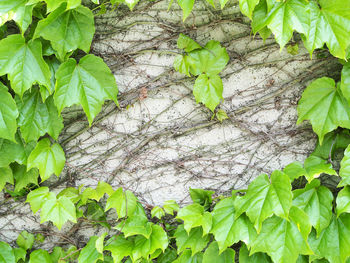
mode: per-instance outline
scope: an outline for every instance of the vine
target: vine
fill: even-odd
[[[100,182],[96,188],[67,188],[56,194],[47,187],[39,185],[53,175],[59,176],[65,164],[64,152],[57,139],[64,126],[61,114],[64,109],[76,104],[81,105],[91,125],[106,100],[111,100],[118,106],[117,94],[118,90],[113,74],[101,58],[88,53],[95,32],[93,12],[78,0],[5,0],[0,3],[0,18],[3,36],[0,42],[1,79],[0,86],[0,188],[14,197],[25,196],[34,214],[40,212],[41,223],[50,221],[59,229],[69,221],[76,224],[85,221],[105,227],[106,232],[98,236],[92,236],[85,247],[55,247],[51,252],[33,248],[40,246],[44,236],[23,231],[18,237],[16,247],[0,241],[0,261],[8,263],[21,262],[37,263],[70,262],[176,262],[274,262],[348,262],[350,255],[350,134],[350,66],[347,62],[350,30],[350,1],[302,0],[239,0],[241,12],[252,20],[253,33],[258,33],[265,39],[272,33],[282,49],[292,38],[295,30],[312,56],[314,50],[326,45],[332,55],[342,60],[344,65],[339,82],[327,77],[314,80],[307,86],[298,105],[298,124],[308,119],[319,139],[316,149],[303,163],[294,162],[286,166],[283,171],[275,171],[270,175],[262,174],[252,181],[246,189],[234,190],[231,196],[214,198],[214,192],[200,189],[189,189],[193,203],[181,208],[175,201],[168,201],[161,207],[154,207],[148,212],[134,194],[121,188],[114,190],[108,183]],[[186,53],[175,58],[174,67],[180,73],[197,76],[193,89],[194,98],[210,109],[220,122],[228,117],[224,111],[216,109],[222,99],[223,85],[219,75],[230,58],[218,41],[209,41],[204,47],[181,33],[177,45]],[[95,8],[103,11],[108,4],[116,6],[123,2],[132,10],[138,1],[111,1],[100,3],[94,0]],[[318,177],[323,174],[340,178],[337,189],[327,188]],[[195,1],[179,1],[185,19],[190,15]],[[334,170],[335,152],[343,153],[339,171]],[[289,53],[298,52],[293,45]],[[220,1],[222,9],[227,1]]]

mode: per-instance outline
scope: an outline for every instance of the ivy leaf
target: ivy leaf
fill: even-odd
[[[259,33],[261,37],[262,37],[264,41],[271,35],[271,31],[267,28],[266,23],[266,19],[267,15],[273,4],[272,3],[270,7],[267,0],[260,0],[258,5],[255,8],[253,13],[253,17],[251,25],[254,34]]]
[[[203,231],[201,227],[197,227],[191,230],[189,234],[186,231],[183,226],[184,225],[179,225],[174,235],[176,238],[176,243],[178,250],[178,254],[184,251],[188,248],[190,248],[192,252],[192,257],[198,252],[202,251],[210,240],[210,236],[208,235],[203,235]]]
[[[13,250],[15,258],[15,262],[22,262],[20,261],[21,259],[24,263],[26,259],[26,256],[27,252],[22,248],[14,248]]]
[[[30,192],[27,196],[26,202],[30,204],[32,212],[35,214],[42,206],[48,199],[54,199],[54,193],[50,192],[48,187],[40,187]]]
[[[38,185],[38,180],[39,174],[37,169],[35,168],[31,169],[27,172],[27,167],[24,165],[20,165],[15,163],[11,165],[11,166],[13,173],[13,174],[15,181],[15,187],[14,192],[18,192],[29,185],[30,184]]]
[[[15,258],[14,253],[12,249],[7,243],[0,241],[0,263],[15,263]]]
[[[188,56],[178,55],[177,55],[174,60],[174,69],[179,72],[183,74],[185,74],[190,77],[191,77],[190,72],[189,74],[190,64],[188,61]]]
[[[340,164],[340,167],[339,174],[342,179],[339,184],[338,187],[349,185],[350,185],[350,146],[348,146],[344,152],[344,156]]]
[[[221,78],[217,75],[211,75],[209,78],[206,74],[203,74],[199,75],[195,82],[193,90],[193,93],[195,97],[197,103],[201,102],[202,103],[212,111],[214,111],[216,107],[220,102],[223,98],[222,94],[223,92],[223,86]]]
[[[309,5],[310,19],[310,23],[309,30],[305,36],[303,36],[304,45],[309,51],[311,55],[315,49],[323,47],[324,43],[326,43],[332,55],[340,58],[345,59],[346,55],[346,50],[350,44],[350,39],[347,37],[350,33],[350,12],[348,8],[350,4],[350,0],[335,0],[331,1],[323,0],[319,0],[318,2],[310,1]]]
[[[0,191],[2,191],[6,184],[7,183],[9,183],[13,185],[14,183],[13,175],[12,171],[10,167],[0,167]]]
[[[303,236],[300,232],[297,225],[292,221],[288,221],[285,219],[275,216],[267,219],[263,222],[260,234],[257,237],[253,242],[251,246],[251,250],[250,254],[253,254],[257,252],[265,252],[272,258],[273,262],[279,263],[286,262],[295,262],[300,254],[313,254]],[[305,221],[305,218],[300,218],[300,221]],[[309,224],[310,229],[311,231],[311,227]]]
[[[133,10],[134,6],[140,1],[138,0],[111,0],[111,4],[113,5],[121,2],[121,1],[126,4],[129,8],[131,10]]]
[[[338,193],[336,201],[337,206],[336,207],[337,216],[339,217],[342,213],[350,213],[350,186],[346,186]]]
[[[152,225],[152,232],[149,238],[147,238],[143,236],[136,236],[133,247],[131,256],[134,262],[141,258],[150,259],[151,255],[159,249],[160,249],[164,252],[165,250],[168,246],[168,239],[167,235],[164,230],[160,226],[156,225]]]
[[[89,262],[94,263],[98,261],[99,260],[103,260],[103,255],[97,251],[96,247],[95,246],[96,240],[99,238],[96,236],[92,236],[87,244],[81,251],[78,259],[78,263],[84,263]]]
[[[105,100],[112,99],[117,105],[117,96],[118,90],[114,76],[102,59],[93,55],[87,55],[81,59],[78,65],[74,59],[70,59],[61,65],[56,73],[56,91],[54,97],[57,108],[60,113],[64,107],[68,107],[74,104],[81,104],[88,118],[90,125],[95,117],[100,111]]]
[[[199,205],[200,204],[195,203],[182,208],[179,211],[176,218],[181,219],[184,221],[184,229],[189,233],[192,228],[200,226],[203,228],[203,235],[204,235],[208,234],[211,228],[212,224],[212,217],[210,213],[209,212],[205,212],[203,206]]]
[[[154,217],[158,217],[156,218],[161,219],[164,215],[165,217],[165,213],[164,211],[161,207],[157,206],[156,206],[151,210],[151,214],[152,218]]]
[[[183,21],[187,20],[186,19],[190,14],[193,8],[193,7],[195,0],[178,0],[178,3],[181,8],[183,11]]]
[[[103,233],[103,234],[98,237],[95,243],[95,246],[98,252],[102,254],[103,254],[104,248],[104,242],[105,238],[108,233],[106,232]]]
[[[323,139],[326,134],[334,130],[339,126],[345,128],[350,128],[350,108],[348,103],[342,95],[339,86],[335,87],[335,80],[326,77],[323,77],[312,82],[305,90],[299,102],[298,109],[298,119],[297,124],[299,124],[305,120],[310,120],[313,129],[319,138],[320,145],[322,145]]]
[[[17,124],[16,120],[18,116],[18,112],[16,104],[10,93],[8,91],[7,87],[5,86],[0,82],[0,136],[1,138],[10,140],[16,142],[15,140],[15,136],[17,129]]]
[[[21,133],[26,142],[33,141],[37,141],[39,138],[47,133],[53,138],[57,140],[60,133],[63,128],[63,118],[59,115],[52,96],[50,96],[44,103],[42,100],[41,95],[38,89],[34,89],[30,92],[26,92],[22,99],[16,96],[16,102],[20,113],[18,121],[18,125],[20,126]]]
[[[32,247],[34,243],[35,238],[33,234],[29,233],[26,231],[22,231],[17,238],[16,242],[18,246],[24,249],[25,250],[30,250]]]
[[[234,206],[234,198],[226,198],[217,203],[212,213],[212,228],[210,232],[214,234],[215,239],[218,243],[219,248],[221,252],[241,240],[249,245],[252,240],[256,237],[256,232],[253,225],[245,214],[236,219],[236,212]]]
[[[124,193],[122,188],[118,188],[107,200],[105,211],[107,211],[112,208],[115,208],[117,212],[118,218],[122,218],[124,217],[133,215],[136,210],[137,206],[137,200],[133,193],[128,190]]]
[[[33,84],[37,83],[47,87],[49,87],[51,74],[48,66],[45,62],[42,56],[42,46],[40,40],[31,40],[26,44],[25,39],[22,35],[11,35],[0,41],[0,62],[1,66],[0,71],[0,75],[8,74],[8,77],[11,83],[11,87],[21,98],[25,91],[31,88]]]
[[[203,256],[203,263],[211,263],[215,262],[220,263],[235,263],[235,252],[233,249],[229,248],[224,251],[221,253],[220,253],[217,242],[212,242],[206,250]]]
[[[292,204],[292,196],[290,180],[288,176],[280,171],[275,171],[271,174],[271,178],[270,180],[266,174],[263,174],[258,177],[248,186],[248,190],[245,196],[236,199],[235,205],[236,211],[236,218],[240,215],[245,212],[254,225],[258,232],[260,232],[261,226],[263,221],[274,214],[278,216],[286,219],[288,218],[289,210]]]
[[[180,34],[177,41],[177,46],[179,49],[183,49],[186,52],[190,52],[197,49],[201,49],[202,47],[196,42],[189,37],[181,33]]]
[[[76,210],[74,205],[72,201],[66,197],[62,196],[57,199],[56,196],[49,195],[49,197],[46,201],[42,206],[40,215],[41,219],[41,223],[48,221],[50,221],[60,230],[65,222],[70,221],[74,223],[76,223]]]
[[[242,244],[241,248],[240,246],[239,257],[239,262],[242,263],[272,263],[271,259],[270,258],[267,254],[259,252],[251,255],[249,255],[249,252],[247,246],[244,244]]]
[[[35,142],[25,144],[19,134],[17,133],[15,137],[16,141],[16,143],[13,142],[8,140],[2,139],[0,137],[0,167],[7,167],[10,163],[15,162],[19,163],[20,164],[27,164],[27,159],[30,153],[33,149],[35,146]]]
[[[50,255],[47,251],[41,249],[33,251],[30,255],[29,263],[53,263],[51,259]]]
[[[114,260],[114,262],[118,263],[122,261],[123,258],[131,255],[132,250],[133,246],[133,242],[124,238],[123,236],[119,235],[117,235],[104,249],[110,251]]]
[[[62,3],[67,3],[67,9],[70,9],[75,8],[81,5],[81,0],[45,0],[45,1],[47,4],[47,12],[49,13],[53,11],[62,5]]]
[[[40,92],[42,99],[43,102],[45,102],[48,97],[54,93],[55,89],[55,83],[56,81],[55,76],[56,72],[59,67],[61,63],[59,61],[56,57],[52,57],[48,58],[45,58],[45,60],[49,67],[51,74],[51,85],[47,88],[43,86],[40,86]],[[44,56],[46,55],[45,53]]]
[[[331,220],[332,216],[332,208],[333,196],[330,190],[324,186],[320,186],[320,180],[314,180],[306,185],[304,189],[298,189],[293,191],[293,205],[298,207],[304,211],[309,217],[311,225],[315,228],[319,235],[323,229],[327,228]]]
[[[163,207],[166,213],[172,215],[174,215],[174,211],[179,211],[179,205],[175,202],[177,201],[171,200],[167,200],[166,202],[165,200]]]
[[[73,9],[67,9],[65,3],[47,16],[47,18],[40,20],[35,31],[34,38],[42,37],[43,38],[50,41],[53,49],[57,51],[58,58],[63,61],[66,54],[79,48],[88,54],[95,30],[94,21],[94,17],[92,12],[88,7],[79,6]]]
[[[47,138],[43,138],[45,139],[40,140],[34,149],[31,153],[28,158],[28,164],[27,171],[35,167],[39,169],[40,174],[42,181],[46,180],[53,174],[59,176],[63,169],[65,164],[65,156],[63,150],[60,145],[56,143],[51,146],[50,140]]]
[[[245,15],[251,19],[252,19],[252,15],[255,8],[258,4],[260,0],[239,0],[239,4],[241,12]]]
[[[330,263],[346,262],[346,261],[350,256],[350,214],[341,214],[338,218],[334,215],[330,224],[326,229],[325,228],[318,239],[313,231],[309,238],[309,243],[311,247],[317,256],[328,259]]]
[[[190,188],[190,196],[193,202],[198,204],[204,207],[205,211],[209,209],[211,204],[212,204],[212,196],[215,192],[214,191],[199,189],[194,189]]]
[[[190,250],[186,249],[181,255],[181,256],[171,263],[202,263],[203,255],[203,253],[196,253],[193,257]]]

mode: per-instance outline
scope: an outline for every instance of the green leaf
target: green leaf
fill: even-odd
[[[235,263],[235,252],[233,249],[229,248],[224,251],[221,253],[220,253],[217,242],[212,242],[206,250],[203,256],[203,263],[214,263],[212,262],[220,263]]]
[[[239,262],[242,263],[272,263],[271,259],[270,258],[267,254],[259,252],[251,255],[249,255],[249,252],[247,246],[244,244],[242,244],[242,245],[239,252]]]
[[[32,247],[34,243],[35,238],[33,234],[29,233],[26,231],[22,231],[17,238],[16,242],[18,246],[24,249],[25,250],[30,250]]]
[[[126,239],[122,236],[121,235],[117,235],[105,248],[105,250],[111,251],[111,253],[115,263],[117,263],[121,262],[123,258],[131,255],[132,250],[133,246],[133,242]]]
[[[316,229],[319,235],[323,229],[327,228],[331,220],[332,216],[332,208],[333,196],[330,190],[324,186],[320,186],[320,180],[314,180],[306,185],[304,189],[298,189],[293,191],[293,205],[298,207],[306,212],[309,217],[311,225]]]
[[[0,82],[0,136],[1,138],[10,140],[15,142],[15,136],[17,129],[17,124],[16,120],[18,116],[18,110],[15,102],[11,95],[8,91],[7,87],[5,86]]]
[[[0,263],[15,263],[15,258],[14,253],[12,249],[7,243],[0,241]]]
[[[0,71],[0,75],[8,74],[8,77],[11,83],[11,88],[21,97],[23,96],[24,92],[32,87],[32,85],[37,83],[47,87],[49,87],[51,74],[48,66],[45,62],[42,56],[42,46],[40,40],[31,40],[26,44],[25,39],[22,35],[11,35],[0,41],[0,62],[1,66]]]
[[[214,191],[198,189],[194,189],[190,188],[190,196],[193,202],[198,204],[204,207],[205,211],[209,209],[211,204],[212,204],[212,196],[215,192]]]
[[[350,44],[349,33],[350,35],[350,10],[347,8],[350,4],[350,0],[335,0],[331,1],[325,0],[319,0],[318,2],[310,1],[308,8],[310,13],[310,21],[309,30],[306,34],[302,32],[307,36],[303,36],[304,44],[311,54],[315,49],[323,47],[324,43],[326,43],[332,55],[340,58],[345,59],[346,55],[346,50]]]
[[[206,74],[203,74],[199,75],[195,82],[193,90],[193,93],[195,97],[197,103],[201,102],[202,103],[212,111],[214,111],[216,107],[220,102],[223,98],[222,94],[223,92],[223,86],[221,78],[217,75],[211,75],[209,78]]]
[[[341,214],[338,218],[334,215],[330,224],[320,235],[317,239],[314,230],[311,234],[309,238],[309,243],[312,249],[319,258],[324,258],[328,259],[330,263],[338,263],[345,262],[350,256],[350,214]]]
[[[298,44],[290,44],[292,45],[288,45],[287,48],[287,52],[292,55],[294,56],[299,54],[299,48]]]
[[[131,258],[132,258],[134,262],[141,258],[150,259],[152,254],[158,250],[158,249],[162,249],[163,253],[168,246],[168,240],[166,232],[160,226],[156,225],[152,225],[152,232],[149,238],[147,238],[143,236],[136,236],[135,240],[134,241],[134,246],[133,246]]]
[[[204,211],[204,207],[196,203],[195,203],[182,208],[179,211],[176,218],[178,219],[182,219],[184,222],[184,229],[189,233],[192,228],[200,226],[203,228],[203,235],[204,235],[208,234],[211,228],[212,224],[212,217],[210,213]]]
[[[60,133],[63,128],[63,118],[59,115],[52,96],[49,97],[44,103],[42,100],[41,95],[38,89],[34,89],[30,92],[26,92],[21,100],[17,95],[16,102],[19,110],[20,116],[19,114],[18,124],[20,127],[21,133],[26,142],[33,141],[37,141],[39,138],[47,133],[53,138],[57,140]]]
[[[336,205],[337,203],[336,210],[338,218],[342,213],[350,213],[350,186],[345,186],[338,194],[336,200]]]
[[[75,8],[81,5],[81,0],[45,0],[45,1],[47,4],[47,12],[49,13],[53,11],[59,7],[63,3],[67,3],[67,9],[70,9]]]
[[[71,200],[73,203],[77,203],[80,200],[79,189],[73,187],[69,187],[62,190],[62,191],[57,194],[57,198],[64,196]]]
[[[191,230],[189,234],[186,231],[183,226],[184,225],[179,225],[174,235],[176,238],[176,242],[178,254],[184,251],[188,248],[192,250],[192,256],[201,251],[204,249],[210,240],[210,236],[208,235],[203,235],[203,232],[201,227],[197,227]]]
[[[177,55],[174,60],[174,69],[179,72],[183,74],[185,74],[190,77],[191,77],[190,72],[189,74],[190,64],[188,61],[189,60],[188,56],[178,55]]]
[[[11,166],[13,174],[15,181],[15,192],[18,192],[24,188],[25,188],[30,184],[38,185],[38,180],[39,174],[37,169],[35,168],[31,169],[27,172],[27,168],[25,165],[21,165],[14,163],[15,164],[11,164]]]
[[[108,233],[106,232],[104,233],[98,237],[98,238],[95,243],[95,246],[98,252],[102,254],[103,254],[104,248],[104,240],[106,236]]]
[[[74,223],[76,223],[76,210],[74,205],[71,200],[66,197],[62,196],[57,199],[55,195],[50,195],[47,197],[49,197],[46,201],[42,206],[40,215],[41,219],[41,223],[48,221],[50,221],[60,230],[65,222],[70,221]]]
[[[251,246],[251,250],[250,254],[258,252],[265,252],[272,258],[273,262],[278,263],[295,263],[300,253],[301,254],[313,254],[303,236],[300,232],[297,225],[292,221],[288,221],[285,219],[274,216],[267,219],[263,222],[260,234],[257,237],[253,242]],[[305,218],[300,218],[301,221],[305,220]]]
[[[186,51],[186,52],[190,52],[197,49],[201,49],[202,47],[196,42],[189,37],[181,33],[180,34],[177,41],[177,47]]]
[[[349,185],[350,185],[350,146],[348,146],[344,152],[344,156],[340,164],[340,167],[339,174],[342,179],[339,184],[338,187]]]
[[[30,192],[27,196],[26,202],[28,202],[29,203],[34,214],[37,212],[48,199],[54,199],[54,193],[50,193],[48,187],[40,187]]]
[[[45,60],[49,67],[51,74],[51,85],[47,88],[43,86],[40,86],[40,92],[42,99],[43,102],[45,102],[48,97],[54,93],[55,89],[55,81],[56,83],[55,75],[61,63],[59,61],[56,57],[52,57],[48,58],[45,58]],[[47,55],[53,55],[51,54],[45,54],[44,52],[44,56]],[[44,46],[43,49],[44,51]]]
[[[56,143],[51,146],[50,140],[47,138],[43,138],[45,139],[40,140],[33,151],[31,153],[28,158],[28,165],[27,170],[28,170],[34,167],[38,168],[39,170],[42,181],[46,180],[53,174],[59,176],[63,169],[65,164],[65,156],[63,151],[60,145]]]
[[[138,0],[111,0],[111,3],[112,5],[117,4],[121,2],[126,4],[129,8],[131,10],[133,9],[135,5],[140,1]]]
[[[225,119],[229,119],[228,115],[227,115],[226,111],[225,111],[221,109],[219,109],[216,113],[215,115],[217,119],[221,122],[225,120]]]
[[[30,258],[29,263],[53,263],[49,254],[47,251],[41,249],[33,251],[30,255]]]
[[[27,164],[27,159],[29,155],[35,146],[36,142],[25,144],[22,139],[20,135],[17,133],[15,137],[16,141],[16,143],[13,142],[8,140],[2,139],[0,137],[0,167],[7,167],[10,163],[15,162],[19,163],[20,164]]]
[[[349,103],[350,99],[350,63],[346,63],[343,67],[341,74],[341,89],[342,93]]]
[[[88,7],[79,6],[73,9],[66,9],[66,5],[63,4],[44,19],[40,20],[35,31],[34,38],[42,37],[45,39],[50,41],[53,49],[57,51],[58,58],[63,61],[66,54],[79,48],[85,52],[89,53],[91,43],[95,32],[94,18],[92,11]]]
[[[239,4],[241,12],[245,15],[251,19],[252,19],[252,15],[255,8],[258,4],[260,0],[239,0]]]
[[[154,217],[158,217],[156,218],[161,219],[164,215],[165,217],[165,213],[164,211],[161,207],[157,206],[156,206],[151,210],[151,214],[152,218]]]
[[[7,183],[14,184],[14,180],[12,171],[10,167],[0,167],[0,191],[2,191]]]
[[[248,186],[248,190],[245,196],[236,199],[235,205],[236,211],[236,217],[245,212],[254,225],[258,232],[260,232],[261,226],[263,221],[274,214],[280,217],[287,219],[292,202],[291,182],[288,176],[280,171],[275,171],[271,174],[271,178],[270,180],[266,174],[263,174],[258,177]]]
[[[190,14],[193,8],[193,7],[195,0],[178,0],[178,3],[181,8],[183,11],[183,21],[187,20],[186,19]]]
[[[339,126],[345,128],[350,128],[350,108],[348,103],[342,95],[339,87],[335,87],[335,80],[326,77],[323,77],[312,82],[305,90],[299,102],[298,109],[298,119],[297,124],[299,124],[305,120],[310,120],[314,132],[318,135],[321,146],[322,145],[323,139],[326,134],[334,130]]]
[[[157,259],[157,263],[162,263],[175,262],[173,261],[177,258],[177,254],[176,250],[169,248],[167,248],[164,253],[160,255]]]
[[[19,260],[23,260],[24,263],[26,259],[26,256],[27,252],[22,248],[14,248],[13,250],[15,258],[15,262],[22,262]]]
[[[221,252],[241,240],[249,245],[252,240],[256,237],[256,232],[253,225],[247,217],[246,215],[242,215],[236,219],[236,212],[234,206],[234,198],[226,198],[217,203],[212,213],[212,228],[210,232],[214,234],[215,239],[218,243],[219,248]]]
[[[103,255],[97,251],[96,247],[95,246],[96,240],[99,238],[96,236],[92,236],[87,244],[81,251],[78,259],[78,263],[84,263],[89,262],[94,263],[98,261],[99,259],[102,260],[103,260]]]
[[[137,200],[133,193],[128,190],[124,193],[122,188],[118,188],[107,200],[105,211],[107,211],[112,208],[115,208],[117,212],[118,218],[122,218],[128,216],[132,216],[134,213],[137,207]]]
[[[190,250],[186,249],[181,255],[179,258],[172,262],[175,263],[202,263],[203,253],[198,253],[193,256],[192,255]]]
[[[114,76],[102,59],[93,55],[87,55],[81,59],[78,65],[74,59],[70,59],[61,65],[56,73],[56,91],[54,97],[56,106],[57,106],[60,113],[64,107],[68,107],[74,104],[81,104],[88,118],[90,125],[95,117],[100,111],[105,100],[112,99],[117,105],[117,96],[118,90]]]
[[[166,202],[165,200],[163,207],[166,213],[172,215],[174,215],[174,211],[179,211],[179,205],[175,202],[177,201],[171,200],[167,200]]]

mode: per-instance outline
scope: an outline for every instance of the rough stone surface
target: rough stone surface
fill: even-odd
[[[99,181],[108,181],[115,187],[121,186],[134,192],[145,205],[161,205],[166,200],[173,199],[184,205],[188,200],[190,187],[216,190],[218,194],[224,194],[233,189],[246,188],[249,182],[261,173],[270,173],[275,169],[281,169],[290,162],[304,159],[314,146],[316,139],[308,123],[296,126],[297,113],[295,108],[307,81],[322,75],[337,75],[337,61],[314,53],[313,60],[299,42],[299,54],[293,56],[280,48],[271,37],[264,43],[260,37],[252,35],[248,20],[242,17],[235,2],[230,2],[223,11],[214,9],[199,0],[195,11],[183,24],[181,11],[175,2],[168,12],[168,1],[148,1],[140,3],[132,13],[123,7],[96,18],[97,34],[91,51],[104,58],[115,75],[120,91],[120,109],[108,102],[90,129],[79,107],[69,109],[64,114],[66,127],[60,139],[68,158],[64,173],[59,181],[51,180],[52,188],[56,191],[68,186],[96,186]],[[224,85],[224,101],[220,106],[230,117],[222,123],[211,119],[212,113],[202,105],[197,104],[192,94],[193,79],[175,72],[172,65],[176,53],[180,53],[175,44],[179,33],[187,34],[204,46],[211,38],[220,41],[227,50],[231,61],[221,74]],[[72,225],[67,224],[61,232],[46,223],[40,226],[38,217],[31,214],[28,204],[14,202],[0,208],[2,217],[0,221],[0,240],[13,241],[21,230],[38,231],[50,236],[47,242],[49,247],[53,244],[72,242],[79,244],[81,235],[91,234],[96,230],[84,224],[78,232],[70,230]]]

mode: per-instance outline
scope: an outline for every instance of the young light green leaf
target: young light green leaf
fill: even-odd
[[[76,223],[76,209],[72,201],[66,197],[62,196],[57,199],[56,196],[49,195],[48,198],[49,197],[46,201],[42,206],[40,215],[41,219],[41,223],[48,221],[51,221],[59,230],[62,228],[63,224],[69,221]]]
[[[342,93],[349,103],[350,99],[350,63],[346,63],[343,67],[341,74],[341,89]]]
[[[350,4],[350,0],[335,0],[331,1],[325,0],[319,0],[318,2],[312,1],[307,5],[310,13],[310,23],[308,32],[303,36],[304,45],[309,51],[311,55],[315,49],[323,47],[324,43],[326,43],[332,55],[340,58],[345,59],[346,55],[346,50],[350,44],[350,39],[347,37],[350,33],[350,10],[347,8]]]
[[[163,251],[163,253],[168,246],[168,238],[166,232],[160,226],[156,225],[152,225],[152,232],[149,238],[147,238],[143,236],[136,236],[132,250],[131,255],[132,260],[135,262],[139,259],[142,258],[147,259],[151,259],[151,255],[157,251],[159,249]]]
[[[45,62],[42,56],[42,46],[40,40],[30,40],[27,44],[24,37],[16,34],[17,35],[11,35],[0,41],[0,62],[1,66],[0,71],[0,75],[8,74],[8,77],[11,83],[11,87],[21,98],[25,91],[31,88],[33,84],[37,83],[49,87],[51,74],[48,66]]]
[[[251,255],[249,255],[249,252],[247,246],[244,244],[243,243],[239,251],[239,263],[272,263],[272,262],[269,256],[265,253],[258,252]]]
[[[57,194],[57,198],[64,196],[71,200],[73,203],[77,203],[80,199],[79,189],[72,187],[67,187],[69,188],[64,188],[62,191]]]
[[[53,11],[62,5],[62,3],[67,3],[67,9],[70,9],[75,8],[81,5],[81,0],[45,0],[45,1],[47,4],[47,12],[49,13]]]
[[[318,239],[316,236],[315,231],[312,232],[309,238],[309,242],[310,246],[315,253],[320,258],[324,258],[328,259],[330,263],[346,262],[346,261],[350,256],[350,214],[341,214],[338,218],[334,215],[330,224],[320,235]]]
[[[350,185],[350,146],[348,146],[344,152],[344,156],[340,164],[340,167],[339,174],[342,179],[339,184],[338,187],[349,185]]]
[[[128,190],[124,193],[122,188],[118,188],[107,200],[105,211],[107,211],[112,208],[115,208],[117,212],[118,218],[122,218],[128,216],[132,216],[134,213],[137,207],[137,200],[133,193]]]
[[[53,263],[53,261],[51,259],[50,255],[47,251],[40,249],[38,250],[33,251],[30,255],[29,263]]]
[[[178,3],[181,8],[183,11],[183,21],[187,20],[186,19],[190,14],[193,8],[193,7],[195,0],[178,0]]]
[[[190,196],[193,202],[198,204],[204,207],[205,210],[207,211],[212,203],[212,196],[215,192],[214,191],[199,189],[194,189],[190,188],[189,193],[190,191]]]
[[[227,119],[229,119],[228,115],[227,115],[226,111],[225,111],[221,109],[219,109],[216,113],[215,115],[217,119],[221,122],[222,122]]]
[[[65,3],[47,16],[47,18],[40,20],[35,31],[34,38],[42,37],[43,38],[50,41],[53,49],[57,51],[58,57],[62,62],[65,58],[66,54],[79,48],[89,54],[90,47],[95,30],[93,13],[89,8],[81,6],[80,5],[73,9],[67,9]]]
[[[18,110],[15,102],[11,95],[8,91],[8,88],[0,82],[0,138],[1,138],[9,140],[16,142],[15,137],[15,136],[17,129],[17,122],[16,120],[18,116]]]
[[[95,246],[98,252],[102,254],[103,254],[104,248],[104,240],[106,236],[108,233],[106,232],[104,233],[100,236],[98,238],[95,243]]]
[[[245,212],[254,225],[258,232],[260,232],[261,226],[263,221],[274,214],[280,217],[287,219],[292,202],[291,182],[288,176],[280,171],[275,171],[271,174],[271,178],[270,180],[266,174],[263,174],[258,177],[248,186],[248,190],[245,196],[236,199],[235,205],[236,211],[236,218],[240,215]]]
[[[174,261],[171,263],[201,263],[203,259],[203,253],[196,253],[193,257],[191,251],[192,250],[186,249],[180,256],[179,258],[178,258]]]
[[[134,10],[133,9],[135,6],[139,1],[140,0],[111,0],[111,4],[113,5],[117,3],[120,3],[121,1],[126,4],[129,8],[130,10]]]
[[[13,250],[8,244],[2,241],[0,241],[0,263],[15,263],[15,258]]]
[[[323,186],[320,186],[320,180],[313,180],[302,189],[298,189],[293,191],[293,205],[305,211],[308,216],[310,220],[311,225],[316,229],[318,234],[329,225],[332,217],[332,208],[333,196],[329,189]]]
[[[350,186],[345,186],[338,194],[336,200],[336,210],[338,218],[342,213],[350,213]]]
[[[184,225],[179,225],[174,235],[176,238],[176,242],[178,254],[184,251],[188,248],[190,248],[192,252],[192,256],[193,256],[198,252],[202,251],[210,240],[210,236],[208,235],[203,235],[203,232],[201,227],[197,227],[191,230],[189,234],[186,231],[183,226]]]
[[[166,202],[165,200],[163,207],[166,213],[172,215],[174,215],[174,211],[179,211],[179,205],[175,202],[177,201],[171,200],[167,200]]]
[[[122,261],[124,257],[130,256],[132,251],[133,246],[133,242],[124,238],[122,235],[117,235],[105,248],[105,250],[107,250],[111,252],[113,258],[115,263],[119,263]]]
[[[312,252],[300,231],[299,231],[298,227],[292,220],[288,221],[285,219],[275,216],[272,217],[267,219],[263,222],[260,234],[257,237],[253,242],[251,246],[251,250],[250,254],[258,252],[263,252],[268,254],[272,258],[273,262],[278,263],[295,263],[300,253],[307,255],[312,254]],[[301,218],[300,221],[306,220],[305,218]],[[309,230],[311,227],[309,224]]]
[[[29,233],[26,231],[22,231],[17,238],[16,242],[18,246],[24,249],[25,250],[30,250],[32,247],[34,243],[35,238],[33,234]]]
[[[14,180],[12,171],[10,167],[0,167],[0,191],[2,191],[6,184],[7,183],[14,184]]]
[[[24,165],[20,165],[16,163],[12,164],[11,165],[11,166],[13,174],[15,181],[15,187],[14,192],[18,192],[24,188],[25,188],[30,184],[38,185],[38,180],[39,174],[38,169],[34,168],[27,171],[27,167]]]
[[[201,226],[203,230],[203,235],[204,235],[208,234],[211,228],[212,224],[212,217],[210,213],[204,211],[204,207],[197,203],[192,204],[181,208],[179,211],[176,218],[178,219],[182,219],[184,222],[184,229],[189,233],[191,229],[196,227]]]
[[[223,98],[222,94],[223,92],[223,86],[221,78],[217,75],[211,75],[209,78],[207,74],[203,74],[199,75],[195,82],[193,90],[193,93],[195,97],[197,103],[201,102],[202,103],[212,111],[214,111],[216,107],[220,102]]]
[[[54,199],[54,193],[50,192],[48,187],[40,187],[30,192],[27,196],[26,202],[28,202],[29,203],[34,214],[37,212],[48,199]]]
[[[235,252],[233,249],[229,248],[227,249],[221,253],[220,253],[217,242],[212,242],[209,246],[204,253],[203,258],[203,263],[214,263],[212,262],[221,263],[235,263]]]
[[[97,251],[96,247],[95,246],[96,240],[99,238],[96,236],[92,236],[89,241],[86,245],[81,251],[78,259],[78,263],[85,263],[89,262],[94,263],[98,261],[99,260],[103,260],[103,255]]]
[[[251,241],[256,237],[256,231],[253,225],[247,217],[246,215],[242,215],[236,219],[236,212],[234,206],[234,198],[226,198],[217,203],[212,213],[212,228],[210,232],[214,234],[215,239],[218,243],[219,248],[221,252],[235,243],[242,241],[248,245],[250,245]]]
[[[335,80],[325,77],[323,77],[312,82],[305,90],[299,102],[298,109],[298,119],[297,124],[299,124],[305,120],[310,120],[314,132],[318,135],[320,144],[322,145],[323,139],[326,134],[334,130],[339,126],[345,128],[350,128],[350,106],[341,93],[340,88],[335,86]]]
[[[46,180],[53,174],[59,176],[63,169],[65,164],[65,157],[64,152],[60,145],[56,143],[51,146],[50,140],[47,138],[43,138],[45,139],[40,140],[33,151],[31,153],[28,158],[28,163],[27,170],[29,171],[30,169],[35,167],[39,169],[40,175],[42,181]]]
[[[160,207],[159,206],[155,206],[151,211],[151,216],[153,217],[151,218],[156,217],[159,219],[161,219],[165,214],[164,210]]]
[[[16,101],[19,111],[18,125],[20,126],[21,133],[26,142],[33,141],[37,141],[39,138],[47,133],[53,138],[57,140],[60,133],[63,128],[63,118],[59,115],[52,96],[50,96],[44,103],[42,100],[41,95],[38,89],[34,89],[30,92],[26,92],[22,99],[16,96]]]
[[[22,262],[20,261],[21,259],[24,263],[26,259],[26,256],[27,252],[22,248],[13,248],[13,250],[15,258],[15,262]]]
[[[186,52],[190,52],[197,49],[201,49],[202,47],[196,42],[189,37],[181,33],[178,38],[177,42],[177,46],[179,49],[183,49]]]
[[[239,0],[239,4],[241,12],[245,15],[251,19],[252,19],[252,15],[255,8],[258,5],[259,1],[260,0]]]
[[[185,74],[190,77],[191,77],[190,72],[189,74],[190,64],[188,61],[188,56],[178,55],[177,55],[174,60],[174,64],[173,65],[175,70],[183,74]]]
[[[68,107],[74,104],[81,104],[88,118],[90,125],[95,117],[100,111],[105,100],[110,99],[117,103],[117,98],[118,88],[114,77],[110,70],[101,58],[91,55],[87,55],[81,59],[78,65],[74,59],[70,59],[61,65],[56,73],[56,91],[54,97],[56,106],[58,107],[58,111],[61,112],[63,108]]]

